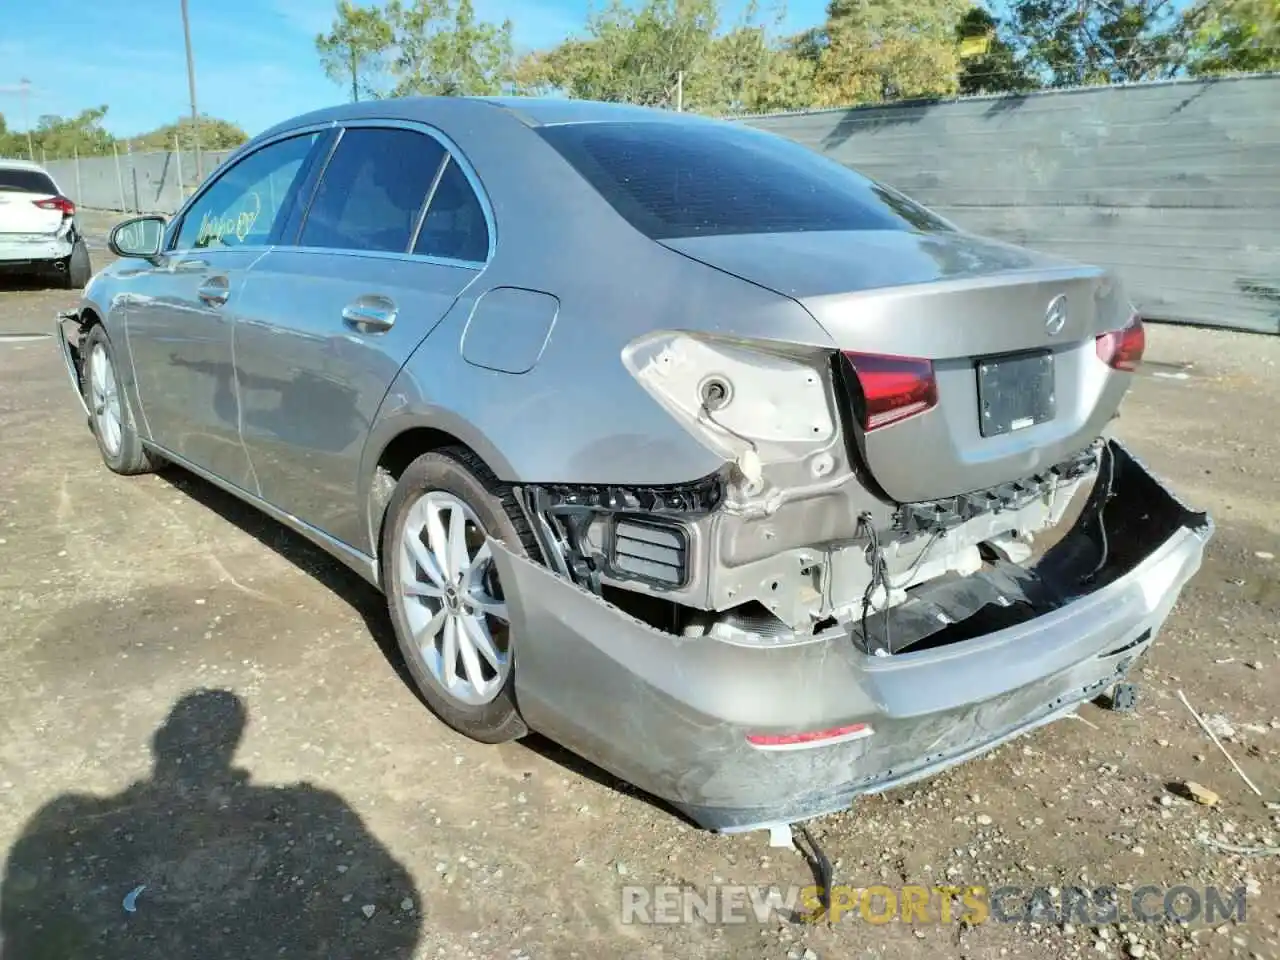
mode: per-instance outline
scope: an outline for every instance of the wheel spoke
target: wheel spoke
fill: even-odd
[[[418,648],[425,651],[428,646],[434,646],[435,639],[439,634],[448,617],[447,609],[441,607],[425,625],[414,634],[414,641]]]
[[[476,692],[483,693],[486,689],[487,685],[479,659],[475,642],[475,632],[469,629],[471,617],[461,618],[462,626],[459,632],[458,642],[466,678]]]
[[[441,655],[441,681],[447,689],[454,686],[458,679],[456,669],[458,654],[458,635],[456,618],[452,616],[446,616],[443,631],[443,639]]]
[[[433,583],[426,583],[418,579],[405,579],[400,582],[403,593],[407,596],[422,597],[434,599],[443,599],[444,590]]]
[[[441,576],[441,585],[451,582],[448,549],[448,538],[440,516],[440,507],[428,501],[427,508],[427,540],[438,571]]]
[[[422,542],[420,535],[407,532],[404,541],[411,563],[415,563],[438,589],[442,590],[445,584],[444,577],[435,557]]]
[[[105,393],[105,359],[101,349],[94,352],[91,365],[91,381],[94,388],[100,393]]]
[[[472,606],[480,612],[496,618],[504,622],[509,622],[506,602],[483,594],[472,593],[469,597]]]
[[[470,559],[466,544],[466,516],[458,506],[452,506],[449,513],[448,544],[447,552],[448,564],[447,570],[452,583],[459,583],[462,577],[470,568]]]
[[[481,621],[474,617],[464,617],[463,624],[465,634],[473,647],[493,668],[496,672],[500,670],[503,662],[503,658],[494,645],[491,637],[487,628]]]

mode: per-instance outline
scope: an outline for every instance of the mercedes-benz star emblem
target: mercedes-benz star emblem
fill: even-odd
[[[1051,300],[1047,308],[1045,318],[1045,329],[1048,335],[1055,336],[1063,330],[1067,319],[1067,300],[1065,294],[1060,294]]]

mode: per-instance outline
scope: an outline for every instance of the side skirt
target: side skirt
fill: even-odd
[[[144,441],[144,446],[166,460],[190,472],[263,512],[273,519],[301,535],[350,568],[376,588],[381,589],[377,560],[334,538],[315,527],[276,507],[257,496],[217,476],[159,445],[149,441]]]

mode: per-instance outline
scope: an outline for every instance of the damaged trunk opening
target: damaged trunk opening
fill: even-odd
[[[899,505],[874,522],[870,510],[852,518],[852,537],[785,552],[796,573],[767,578],[755,595],[719,608],[714,604],[716,577],[740,581],[724,561],[725,526],[741,522],[724,510],[730,475],[716,475],[690,485],[646,488],[530,486],[519,491],[550,568],[624,612],[664,633],[690,638],[704,636],[744,645],[787,646],[845,633],[862,653],[880,657],[944,647],[1031,621],[1098,590],[1134,569],[1182,526],[1203,527],[1207,518],[1184,508],[1115,441],[1101,441],[1044,473],[995,488],[937,501]],[[846,601],[832,595],[833,582],[843,582]]]

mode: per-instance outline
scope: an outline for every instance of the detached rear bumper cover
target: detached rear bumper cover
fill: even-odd
[[[0,268],[33,265],[44,265],[70,256],[74,246],[74,236],[69,234],[32,235],[0,235]]]
[[[75,332],[69,332],[68,327],[69,323],[77,332],[80,324],[79,311],[73,310],[62,312],[56,315],[54,323],[54,337],[59,349],[72,388],[86,416],[91,416],[84,397],[80,374],[79,341]]]
[[[1208,517],[1185,507],[1113,440],[1117,480],[1131,492],[1106,508],[1108,534],[1132,567],[1109,582],[1043,615],[969,641],[888,657],[869,657],[844,633],[829,634],[790,646],[739,646],[708,637],[686,638],[657,631],[544,569],[493,544],[517,643],[516,694],[527,723],[593,762],[681,809],[705,827],[731,832],[783,821],[792,822],[842,809],[858,794],[874,793],[936,773],[1058,717],[1122,678],[1155,637],[1186,582],[1196,573],[1214,526]],[[761,750],[747,742],[747,734],[810,732],[862,723],[873,728],[870,736],[793,750]]]

